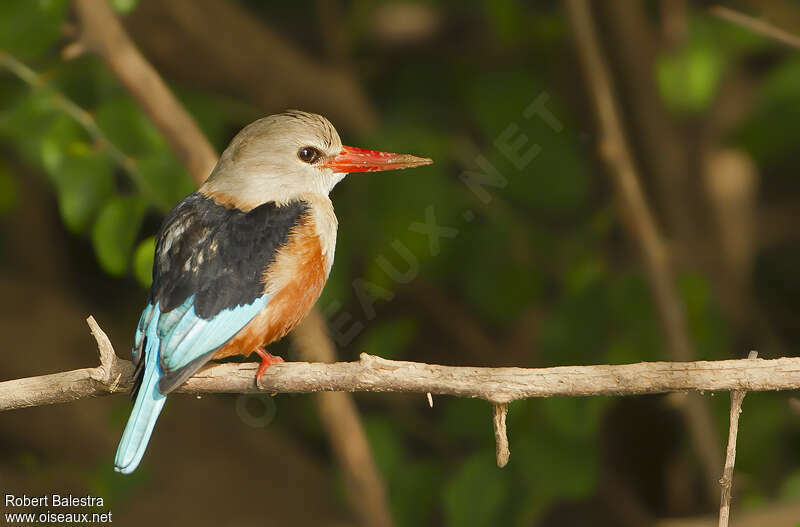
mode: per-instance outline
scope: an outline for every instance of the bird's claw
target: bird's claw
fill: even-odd
[[[254,350],[261,358],[261,364],[256,375],[256,384],[259,385],[262,378],[266,371],[271,365],[284,362],[284,359],[279,356],[272,355],[263,348],[265,347],[259,347]]]

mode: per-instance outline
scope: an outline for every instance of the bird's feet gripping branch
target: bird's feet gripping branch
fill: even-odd
[[[257,385],[270,365],[283,361],[267,352],[263,347],[287,334],[305,316],[319,296],[332,266],[338,223],[327,193],[350,172],[373,172],[409,168],[433,163],[427,158],[344,146],[335,128],[322,116],[299,111],[289,111],[261,119],[243,129],[223,152],[215,169],[200,189],[182,200],[168,215],[157,237],[151,290],[136,333],[133,352],[136,376],[133,392],[134,406],[116,454],[115,470],[130,474],[139,464],[167,395],[210,360],[255,352],[263,359],[256,375]]]
[[[262,346],[260,346],[253,351],[261,357],[261,363],[256,375],[256,385],[259,385],[262,378],[266,371],[271,365],[284,362],[284,359],[279,356],[272,355]]]

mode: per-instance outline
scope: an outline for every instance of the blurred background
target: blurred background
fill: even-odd
[[[328,116],[346,144],[433,157],[435,165],[407,172],[350,176],[331,193],[340,224],[336,263],[318,306],[326,316],[341,360],[354,360],[362,351],[387,358],[456,365],[537,367],[670,360],[640,255],[624,223],[625,214],[600,156],[590,86],[582,75],[571,26],[561,3],[514,0],[472,2],[325,0],[271,3],[254,0],[113,0],[113,6],[135,43],[169,84],[219,152],[242,126],[264,115],[296,107]],[[798,49],[713,15],[706,2],[654,1],[593,3],[596,26],[637,168],[659,227],[667,239],[695,359],[743,358],[753,348],[764,358],[792,355],[800,348],[800,242],[796,219],[800,206],[800,56]],[[99,360],[84,319],[92,313],[125,359],[150,281],[154,236],[166,211],[195,186],[162,137],[104,63],[90,54],[65,53],[78,23],[66,0],[5,0],[0,3],[0,329],[0,381],[92,366]],[[396,526],[688,526],[716,510],[728,420],[729,394],[706,393],[694,401],[712,414],[707,430],[689,431],[686,396],[558,398],[512,402],[508,415],[511,462],[501,470],[495,465],[490,406],[487,402],[435,396],[432,410],[421,395],[359,394],[355,396]],[[130,409],[129,397],[118,395],[63,405],[24,409],[0,415],[0,488],[19,494],[66,493],[103,496],[118,525],[357,525],[311,395],[170,397],[140,469],[130,477],[112,472],[113,453]],[[800,517],[800,403],[787,393],[750,393],[743,404],[733,502],[741,518],[794,509],[768,525],[796,525]],[[790,0],[762,0],[726,5],[800,35],[800,5]],[[98,142],[70,112],[69,100],[84,110],[106,139]],[[297,358],[287,339],[270,350],[291,360]],[[429,238],[427,225],[439,225],[439,236]]]

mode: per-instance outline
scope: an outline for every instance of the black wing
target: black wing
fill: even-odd
[[[289,233],[308,215],[308,204],[302,201],[294,201],[280,207],[271,201],[246,212],[220,205],[199,193],[193,193],[182,200],[167,217],[158,236],[150,295],[150,303],[160,302],[160,313],[165,313],[181,305],[193,294],[197,316],[207,319],[224,309],[252,303],[263,291],[262,273],[274,259],[277,252],[288,241]]]

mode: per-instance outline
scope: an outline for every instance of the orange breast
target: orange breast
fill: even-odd
[[[216,359],[238,354],[249,355],[259,346],[265,346],[285,336],[310,310],[318,298],[327,277],[327,268],[321,245],[312,221],[307,221],[296,228],[289,241],[278,253],[264,275],[265,293],[273,295],[263,310],[212,356]]]

